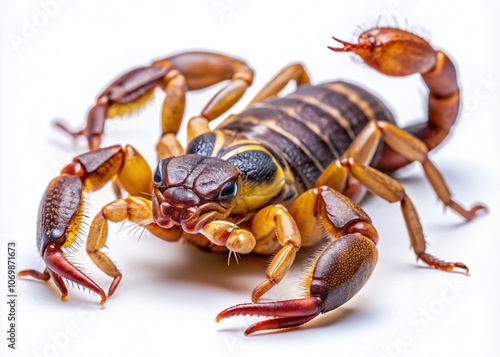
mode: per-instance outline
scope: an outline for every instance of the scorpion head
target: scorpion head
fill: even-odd
[[[238,187],[240,183],[240,172],[233,164],[219,158],[190,154],[177,157],[171,157],[160,161],[153,176],[154,185],[153,210],[153,217],[157,224],[165,228],[169,228],[179,224],[185,232],[196,233],[206,224],[214,220],[220,220],[226,218],[235,206],[238,198]]]

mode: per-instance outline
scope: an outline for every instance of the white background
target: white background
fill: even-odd
[[[470,266],[471,276],[435,271],[415,262],[398,205],[391,205],[371,196],[364,203],[380,234],[378,267],[362,291],[344,306],[296,330],[243,338],[243,331],[255,318],[241,317],[214,323],[216,313],[233,304],[250,301],[250,291],[262,281],[266,258],[246,256],[227,266],[227,257],[203,253],[185,244],[168,244],[138,231],[126,224],[110,231],[109,253],[123,271],[124,280],[114,296],[101,308],[97,296],[71,288],[67,302],[62,303],[54,285],[25,280],[18,281],[17,328],[17,355],[8,349],[9,356],[165,355],[180,350],[182,355],[207,352],[214,355],[294,354],[351,356],[500,355],[499,268],[498,210],[500,93],[498,4],[488,0],[461,5],[454,1],[380,1],[246,1],[242,0],[198,1],[68,1],[44,11],[44,1],[2,1],[1,66],[1,254],[0,346],[6,352],[6,241],[16,240],[18,269],[44,268],[34,246],[38,202],[49,180],[75,155],[85,151],[83,140],[76,143],[50,125],[53,118],[62,117],[73,127],[81,127],[87,110],[100,90],[124,70],[179,51],[208,49],[236,55],[248,61],[257,72],[253,87],[234,111],[238,110],[282,67],[297,60],[306,64],[314,82],[338,78],[351,79],[377,91],[397,113],[400,124],[424,117],[426,91],[418,77],[395,79],[382,76],[344,54],[335,54],[325,47],[334,44],[331,35],[353,41],[356,27],[371,28],[380,16],[383,24],[399,24],[431,39],[435,46],[447,50],[457,62],[465,105],[451,138],[430,156],[442,171],[457,200],[467,206],[483,201],[491,208],[488,215],[466,225],[453,211],[444,212],[417,165],[398,174],[421,215],[431,253],[443,259],[463,261]],[[154,165],[161,101],[160,91],[156,101],[129,119],[112,121],[107,125],[104,145],[131,143]],[[304,254],[281,285],[269,293],[265,299],[282,299],[295,297]],[[190,95],[187,116],[196,115],[215,91]],[[75,258],[107,289],[110,279],[98,272],[83,252]],[[114,197],[108,187],[90,198],[92,212]],[[226,3],[225,11],[215,7]]]

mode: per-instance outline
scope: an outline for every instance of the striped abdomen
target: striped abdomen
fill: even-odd
[[[251,140],[261,142],[281,155],[288,163],[296,182],[296,189],[300,192],[312,187],[323,170],[334,160],[341,156],[355,137],[370,120],[382,120],[394,122],[394,118],[388,108],[376,97],[360,87],[344,82],[333,82],[316,86],[306,85],[300,87],[294,92],[282,98],[275,98],[253,105],[239,114],[230,118],[221,124],[218,129],[230,130]]]

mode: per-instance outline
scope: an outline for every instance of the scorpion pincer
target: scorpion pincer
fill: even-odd
[[[378,234],[370,218],[357,204],[367,190],[391,203],[399,203],[408,229],[411,245],[417,258],[429,266],[446,271],[458,269],[468,272],[466,264],[440,260],[429,253],[416,209],[401,184],[387,174],[412,162],[419,163],[441,202],[469,222],[486,209],[480,204],[467,209],[454,201],[440,172],[427,155],[447,137],[458,115],[460,98],[455,66],[446,54],[415,34],[395,28],[374,28],[361,34],[357,44],[337,40],[343,46],[331,49],[337,52],[353,52],[379,72],[393,76],[420,74],[429,91],[428,120],[403,129],[397,127],[393,115],[380,99],[359,86],[340,81],[311,85],[308,74],[300,63],[287,66],[263,88],[241,113],[230,116],[212,131],[208,123],[223,114],[239,100],[253,81],[253,71],[245,62],[229,56],[210,52],[181,53],[126,72],[103,91],[89,111],[86,128],[73,132],[57,124],[73,136],[85,135],[91,151],[77,157],[48,186],[40,206],[37,234],[37,246],[46,266],[45,271],[23,270],[19,275],[54,281],[64,299],[68,293],[63,278],[90,289],[101,297],[101,305],[115,292],[121,278],[121,272],[101,249],[105,246],[109,222],[129,221],[141,225],[153,234],[166,241],[186,240],[204,250],[243,254],[252,253],[272,255],[263,282],[253,290],[250,303],[233,306],[217,314],[216,321],[237,315],[250,314],[273,317],[248,327],[245,334],[298,326],[349,301],[365,284],[376,266]],[[158,87],[166,92],[162,114],[162,134],[157,146],[159,162],[153,173],[139,153],[132,146],[100,148],[106,119],[128,113],[146,103]],[[85,248],[95,264],[113,280],[107,293],[65,257],[64,249],[72,247],[82,224],[84,194],[98,189],[112,181],[117,192],[126,191],[129,195],[106,204],[92,220]],[[305,296],[292,300],[259,302],[260,298],[283,279],[301,247],[315,245],[324,242],[313,256],[304,278]],[[187,91],[202,89],[220,82],[226,83],[200,113],[187,122],[188,144],[185,149],[176,137],[183,119]],[[284,96],[278,95],[291,80],[297,84],[297,90]]]

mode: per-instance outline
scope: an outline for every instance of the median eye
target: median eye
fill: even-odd
[[[237,187],[236,182],[232,181],[227,183],[226,183],[221,190],[219,196],[219,198],[224,200],[231,199],[235,197],[237,192]]]
[[[153,178],[153,181],[156,186],[159,186],[163,184],[163,180],[162,167],[160,164],[155,171]]]

